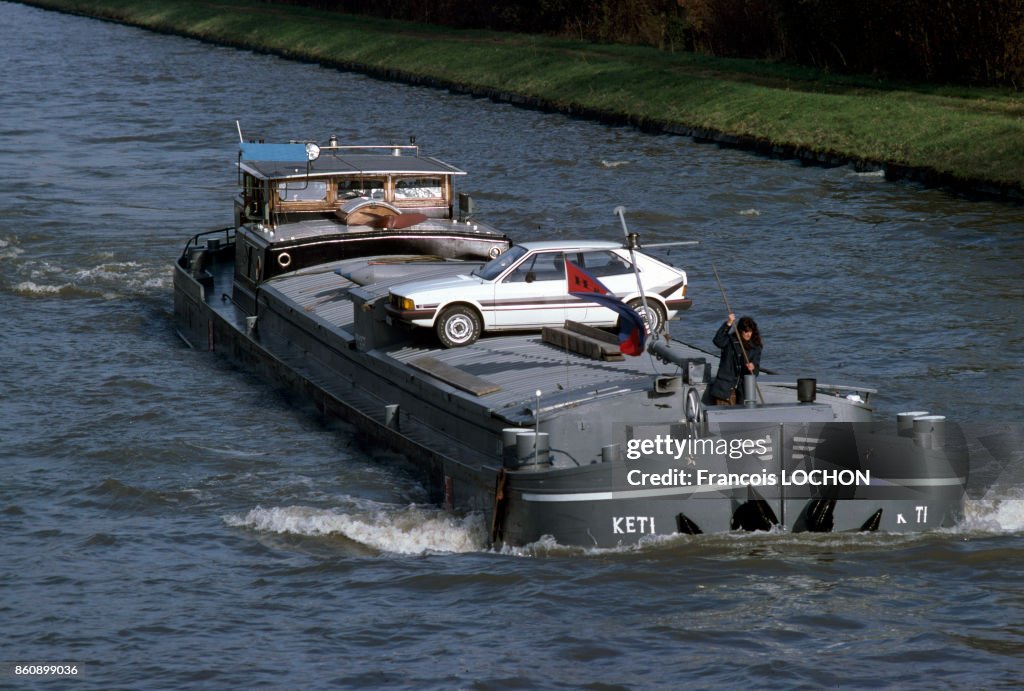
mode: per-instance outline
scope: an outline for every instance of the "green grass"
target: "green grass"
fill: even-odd
[[[217,42],[265,50],[292,57],[370,70],[395,69],[407,74],[476,89],[508,92],[536,99],[549,107],[578,109],[750,138],[764,145],[804,149],[838,158],[900,166],[938,174],[944,182],[1009,189],[1019,195],[1024,189],[1024,98],[1010,90],[884,82],[863,76],[840,76],[796,66],[667,52],[633,46],[594,44],[546,37],[478,31],[458,31],[442,27],[379,20],[268,3],[244,3],[233,0],[162,2],[154,0],[38,0],[29,4],[102,17]]]

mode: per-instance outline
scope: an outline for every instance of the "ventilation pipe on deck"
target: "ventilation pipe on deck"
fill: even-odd
[[[923,448],[932,449],[942,449],[945,445],[945,416],[937,415],[925,415],[913,419],[913,435],[915,443]]]
[[[900,436],[913,436],[914,432],[914,419],[929,415],[928,411],[909,411],[903,412],[897,414],[897,431]]]
[[[467,222],[474,212],[474,206],[472,197],[470,195],[463,193],[458,194],[459,202],[459,211],[458,218],[459,222]]]
[[[799,403],[813,403],[816,398],[816,379],[812,378],[799,378],[797,381],[797,395]]]
[[[547,465],[551,464],[549,449],[549,434],[545,432],[537,432],[530,430],[525,432],[521,432],[516,435],[517,460],[520,466],[527,465]]]
[[[744,397],[743,404],[747,407],[754,407],[757,403],[757,399],[755,395],[756,391],[756,376],[752,374],[746,374],[743,378],[743,383]]]
[[[512,469],[518,468],[520,464],[517,449],[517,435],[521,433],[527,433],[532,431],[526,428],[504,428],[502,431],[501,452],[501,456],[504,467]]]

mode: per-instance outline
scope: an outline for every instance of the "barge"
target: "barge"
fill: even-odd
[[[401,452],[421,476],[433,500],[451,510],[480,512],[488,523],[493,544],[524,545],[549,536],[564,546],[615,547],[674,534],[750,530],[907,532],[949,527],[962,518],[968,467],[966,445],[958,427],[941,416],[914,410],[887,421],[874,420],[870,387],[763,373],[750,382],[739,406],[708,405],[706,394],[717,356],[661,333],[651,334],[644,354],[623,357],[613,333],[572,319],[539,329],[480,334],[459,347],[444,347],[433,332],[396,319],[395,300],[411,285],[443,284],[458,276],[505,276],[495,267],[514,244],[504,233],[474,218],[471,198],[454,191],[462,170],[422,153],[416,145],[376,147],[339,146],[333,138],[328,142],[240,143],[234,226],[191,236],[174,267],[175,328],[188,345],[222,354],[313,403],[322,415],[346,420],[370,438]],[[644,309],[657,309],[657,294],[644,297]],[[642,249],[636,237],[627,235],[628,250]]]

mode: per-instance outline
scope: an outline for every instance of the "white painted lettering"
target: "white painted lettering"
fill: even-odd
[[[613,534],[655,534],[655,521],[653,516],[619,516],[612,517],[613,527]]]

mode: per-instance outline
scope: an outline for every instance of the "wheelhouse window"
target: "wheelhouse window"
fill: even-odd
[[[327,194],[327,183],[323,181],[311,181],[303,180],[299,181],[278,182],[277,186],[278,194],[282,202],[314,202],[326,200]]]
[[[247,204],[255,198],[260,188],[259,184],[252,175],[246,173],[243,178],[244,183],[243,190],[243,195],[245,203]]]
[[[443,197],[443,180],[439,177],[417,177],[413,178],[398,178],[395,183],[395,200],[426,199],[439,199]]]
[[[339,182],[337,186],[337,199],[344,200],[363,197],[375,199],[384,199],[385,180],[381,179],[373,179],[361,178],[359,179],[346,179]]]
[[[263,216],[265,203],[265,193],[263,184],[251,175],[247,173],[244,177],[244,182],[242,204],[242,216],[249,219],[261,218]]]

